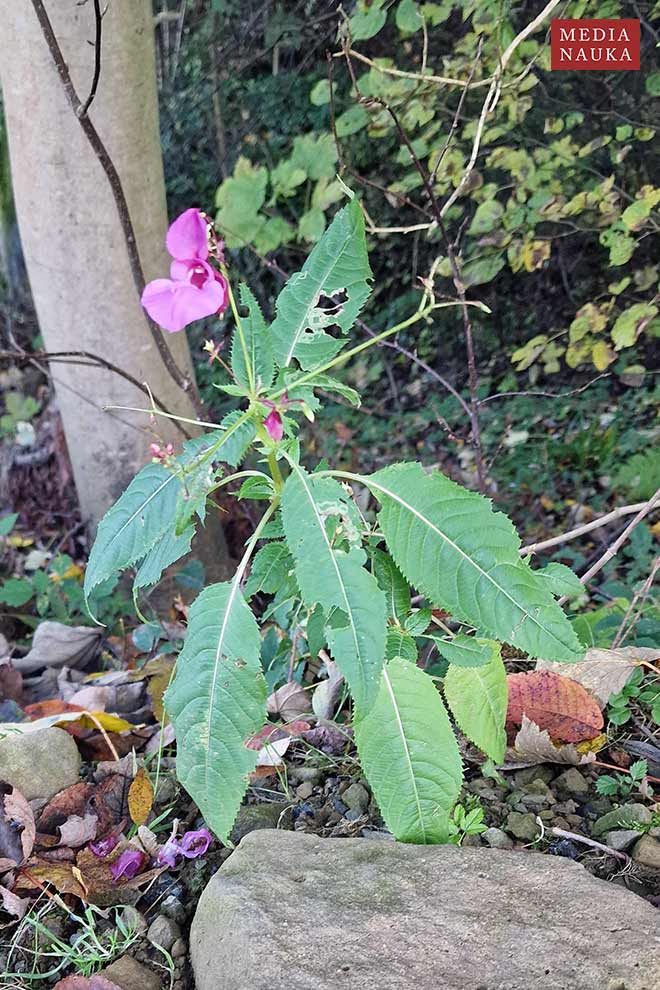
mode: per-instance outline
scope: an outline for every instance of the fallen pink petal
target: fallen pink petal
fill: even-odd
[[[205,855],[212,841],[212,836],[207,828],[202,828],[198,830],[186,832],[179,843],[179,848],[183,856],[190,859],[199,857]]]
[[[114,849],[117,845],[119,841],[119,836],[111,832],[111,834],[101,839],[90,842],[88,847],[93,854],[99,858],[106,858]]]
[[[117,881],[122,878],[128,879],[132,879],[138,875],[141,871],[148,858],[146,854],[137,850],[127,849],[121,854],[117,860],[110,865],[110,869],[113,879]]]

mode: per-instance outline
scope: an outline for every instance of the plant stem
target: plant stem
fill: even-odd
[[[317,376],[350,359],[360,353],[408,327],[424,318],[435,309],[458,305],[458,303],[435,303],[422,309],[418,309],[414,314],[398,324],[365,341],[349,350],[338,355],[336,357],[292,382],[286,387],[280,389],[268,397],[268,401],[274,401],[280,397],[291,387],[297,387],[311,381]]]
[[[221,271],[226,281],[229,301],[239,337],[245,362],[249,388],[251,397],[255,396],[254,370],[250,359],[242,324],[233,292],[226,265],[222,264]]]

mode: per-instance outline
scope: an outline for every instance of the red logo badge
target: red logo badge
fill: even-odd
[[[640,69],[640,21],[636,19],[554,19],[551,23],[551,70],[599,70],[604,71]]]

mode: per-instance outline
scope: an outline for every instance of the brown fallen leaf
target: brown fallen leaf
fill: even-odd
[[[20,671],[16,669],[9,657],[0,659],[0,701],[9,700],[13,701],[20,706],[23,701],[23,677]]]
[[[598,702],[582,685],[566,676],[544,671],[533,671],[507,675],[508,703],[506,721],[508,727],[522,726],[522,719],[525,715],[543,730],[547,730],[552,738],[561,742],[576,743],[597,736],[603,727],[603,718]]]
[[[77,848],[95,839],[98,827],[98,816],[90,813],[83,816],[75,815],[70,816],[64,823],[59,826],[60,836],[60,845],[72,848]]]
[[[621,691],[636,668],[644,661],[651,663],[660,658],[660,650],[636,647],[624,647],[612,650],[592,648],[588,650],[583,661],[568,666],[555,662],[541,660],[537,661],[536,670],[549,671],[558,674],[566,674],[582,685],[593,694],[602,708],[606,706],[611,695]]]
[[[9,793],[4,796],[4,815],[14,829],[20,829],[20,840],[22,855],[20,860],[26,860],[30,855],[34,846],[36,834],[36,828],[34,816],[31,806],[22,794],[14,786]]]
[[[52,884],[60,894],[72,894],[83,900],[85,893],[84,889],[74,874],[74,863],[48,861],[40,857],[34,857],[22,867],[14,885],[14,889],[29,890],[39,889],[39,885]]]
[[[312,712],[310,693],[302,688],[297,682],[288,682],[271,694],[267,700],[267,712],[271,715],[278,715],[285,721],[298,718],[298,716]]]
[[[32,639],[32,647],[26,656],[14,660],[14,666],[24,674],[30,674],[44,667],[57,668],[66,666],[70,668],[82,669],[90,664],[99,653],[103,637],[103,631],[94,627],[84,626],[71,627],[54,621],[44,621],[37,628]]]
[[[30,898],[21,898],[10,891],[7,887],[0,885],[0,907],[8,914],[19,920],[23,918],[29,906],[30,902]]]
[[[574,744],[553,742],[547,730],[542,730],[531,720],[523,716],[522,725],[515,738],[514,745],[507,750],[505,767],[512,768],[511,763],[517,767],[530,766],[546,762],[577,766],[593,762],[596,758],[596,752],[588,749],[589,743]]]
[[[128,793],[128,808],[131,819],[137,825],[145,824],[153,807],[154,797],[154,789],[148,774],[144,768],[140,768],[130,785]]]
[[[324,661],[328,677],[321,681],[316,688],[312,696],[312,707],[315,714],[322,719],[331,719],[335,713],[336,706],[342,689],[343,677],[336,663],[328,658]]]
[[[66,788],[55,795],[42,811],[38,819],[38,828],[40,833],[53,834],[57,827],[61,825],[69,818],[74,815],[81,816],[85,813],[86,805],[94,790],[93,786],[88,783],[80,782]]]

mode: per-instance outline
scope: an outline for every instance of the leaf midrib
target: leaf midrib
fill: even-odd
[[[407,766],[411,781],[422,836],[423,844],[426,844],[426,830],[421,806],[421,802],[415,776],[407,740],[395,695],[391,683],[386,667],[383,667],[383,677],[390,697],[403,747]]]

